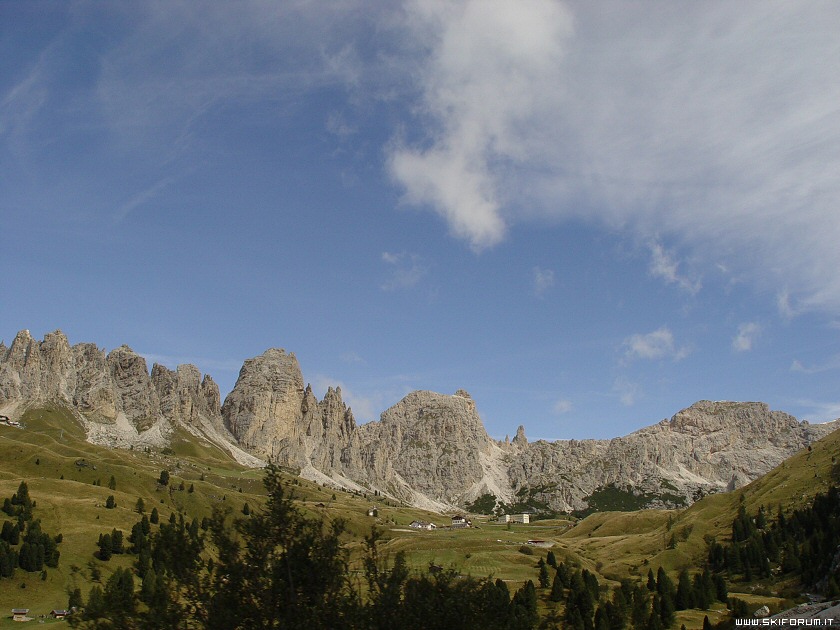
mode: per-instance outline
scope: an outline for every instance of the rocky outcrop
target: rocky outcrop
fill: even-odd
[[[245,361],[233,390],[226,399],[221,411],[224,423],[240,444],[262,457],[279,464],[297,468],[306,476],[321,481],[331,478],[342,485],[356,486],[350,479],[366,482],[367,476],[362,461],[359,434],[352,412],[342,401],[340,388],[329,388],[323,400],[319,402],[309,386],[305,387],[299,364],[294,354],[288,354],[282,349],[270,349],[259,356]]]

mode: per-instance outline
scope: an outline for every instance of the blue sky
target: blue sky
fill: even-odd
[[[413,0],[402,2],[47,2],[0,2],[0,335],[8,344],[20,328],[39,336],[60,327],[74,343],[90,340],[109,350],[124,343],[163,365],[194,362],[229,392],[243,360],[274,346],[294,351],[317,393],[338,384],[360,422],[370,421],[412,389],[471,392],[491,436],[502,437],[524,424],[530,438],[615,437],[660,420],[700,399],[760,400],[813,422],[840,417],[840,81],[840,4],[827,2],[591,3]]]

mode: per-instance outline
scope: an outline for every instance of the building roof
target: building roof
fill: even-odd
[[[29,612],[29,609],[15,608],[14,607],[11,611],[13,615],[26,614]]]

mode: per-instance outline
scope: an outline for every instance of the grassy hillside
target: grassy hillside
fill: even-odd
[[[169,449],[134,450],[110,449],[85,442],[83,431],[66,409],[29,410],[22,419],[23,429],[0,426],[0,501],[16,492],[21,481],[26,480],[31,498],[36,502],[33,517],[42,521],[43,530],[52,535],[62,534],[60,566],[46,571],[46,580],[38,573],[27,573],[17,568],[13,577],[0,580],[0,627],[9,621],[9,611],[14,607],[28,608],[36,615],[67,606],[69,590],[79,587],[85,597],[93,584],[92,575],[98,570],[102,584],[118,566],[130,566],[134,557],[116,555],[106,563],[94,558],[99,534],[121,529],[127,537],[140,515],[135,508],[141,498],[147,515],[156,507],[162,521],[182,512],[188,520],[212,515],[214,507],[226,508],[241,518],[244,504],[256,508],[264,502],[263,471],[243,467],[218,448],[184,431],[176,434]],[[412,566],[426,568],[430,561],[480,575],[492,574],[514,580],[534,579],[534,557],[527,557],[516,550],[534,533],[529,528],[496,526],[459,532],[443,531],[420,532],[407,527],[412,520],[419,519],[445,524],[449,518],[392,502],[386,499],[327,488],[290,475],[284,480],[303,511],[329,520],[340,518],[346,522],[347,540],[354,565],[358,566],[364,538],[374,523],[384,529],[382,549],[386,556],[404,549]],[[163,469],[171,473],[168,487],[157,481]],[[113,494],[117,508],[106,509],[106,500]],[[501,538],[506,540],[487,547],[487,537]],[[377,518],[366,515],[369,507],[377,506]],[[0,512],[0,522],[13,519]],[[108,488],[113,476],[115,489]]]
[[[622,578],[646,579],[648,570],[663,567],[674,576],[682,567],[702,567],[710,538],[726,539],[741,499],[752,513],[762,504],[773,512],[781,505],[786,509],[803,504],[828,487],[840,448],[840,431],[796,455],[770,473],[737,492],[708,496],[687,509],[595,513],[580,521],[574,519],[503,525],[477,515],[474,529],[423,531],[407,527],[414,518],[445,525],[448,517],[392,503],[385,499],[326,488],[291,476],[283,478],[305,512],[346,521],[352,568],[359,569],[364,537],[375,523],[384,530],[381,552],[386,557],[405,551],[410,566],[423,570],[431,563],[481,577],[491,575],[510,582],[511,590],[537,576],[536,561],[548,551],[531,547],[532,554],[523,553],[523,546],[530,538],[553,541],[556,558],[597,573],[605,584],[616,584]],[[87,443],[80,427],[65,409],[44,409],[26,412],[22,429],[0,426],[0,500],[13,494],[24,479],[36,504],[34,514],[49,535],[62,535],[60,565],[41,574],[17,570],[13,578],[0,579],[0,628],[11,623],[8,611],[14,607],[30,608],[35,615],[66,606],[69,590],[80,587],[85,597],[93,584],[92,577],[99,570],[103,583],[117,566],[129,566],[134,558],[124,554],[104,563],[94,557],[98,535],[119,528],[127,535],[140,517],[135,508],[141,498],[147,514],[155,507],[163,520],[182,512],[188,520],[211,515],[215,507],[227,508],[239,517],[246,502],[252,509],[264,502],[262,471],[242,467],[220,449],[185,432],[176,434],[171,447],[163,451],[110,449]],[[737,596],[757,606],[767,602],[779,607],[781,599],[749,592]],[[676,626],[699,627],[704,613],[680,612]],[[157,483],[162,470],[170,472],[169,486]],[[108,496],[113,495],[118,506],[112,510],[105,507]],[[543,610],[554,606],[540,590]],[[372,504],[378,507],[377,518],[366,515]],[[720,610],[708,613],[713,622],[725,613]],[[113,476],[115,489],[108,488]]]

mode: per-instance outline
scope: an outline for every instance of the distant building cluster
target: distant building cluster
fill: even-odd
[[[11,419],[7,416],[3,415],[0,415],[0,423],[9,426],[16,427],[20,427],[20,422]]]
[[[34,618],[29,616],[30,609],[26,608],[12,608],[12,621],[24,622],[32,620]],[[55,619],[66,619],[70,614],[71,610],[61,609],[53,609],[49,614],[49,616]],[[46,617],[43,614],[39,617]]]
[[[530,514],[526,513],[521,514],[508,514],[502,515],[498,517],[497,522],[502,523],[508,523],[513,522],[525,524],[530,524]]]

